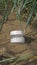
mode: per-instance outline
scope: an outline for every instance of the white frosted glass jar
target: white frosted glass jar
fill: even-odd
[[[24,43],[25,41],[24,36],[24,32],[20,30],[14,30],[16,31],[11,31],[10,34],[11,37],[10,42],[13,43]]]

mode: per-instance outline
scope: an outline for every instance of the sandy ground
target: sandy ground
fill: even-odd
[[[27,39],[29,38],[26,38],[26,42],[23,44],[11,44],[9,38],[10,40],[10,31],[15,30],[20,30],[19,22],[16,20],[16,15],[14,14],[10,14],[8,18],[8,19],[7,23],[4,24],[2,30],[2,32],[0,34],[0,55],[9,56],[9,57],[16,56],[16,57],[21,55],[22,54],[28,53],[29,52],[36,51],[37,49],[37,40],[32,40],[31,38]],[[29,28],[28,26],[26,33],[25,30],[25,22],[23,22],[21,21],[22,28],[26,34],[27,33],[28,33],[32,31],[32,30],[29,25]],[[16,65],[25,65],[24,62],[25,61],[21,62],[18,64]],[[35,65],[33,61],[33,64],[32,63],[30,64],[26,64],[28,65]],[[11,63],[10,65],[15,65]],[[37,36],[37,35],[36,34],[36,36]],[[28,42],[28,40],[29,40],[29,41]],[[36,64],[36,61],[35,62]]]

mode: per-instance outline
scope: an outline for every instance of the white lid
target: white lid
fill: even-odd
[[[20,30],[14,30],[16,31],[12,31],[11,30],[10,35],[24,35],[24,32]]]

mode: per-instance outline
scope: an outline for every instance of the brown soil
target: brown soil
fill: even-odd
[[[11,44],[9,40],[10,38],[10,31],[15,30],[20,30],[19,23],[16,19],[16,17],[15,13],[13,14],[11,14],[9,15],[7,23],[4,24],[2,30],[0,34],[0,57],[2,55],[12,57],[12,56],[16,56],[16,57],[21,55],[22,54],[26,54],[24,53],[31,52],[37,50],[37,40],[33,40],[33,37],[31,37],[27,36],[26,38],[26,42],[23,44]],[[26,32],[25,31],[25,22],[21,21],[22,27],[24,31],[25,32],[26,34],[31,32],[32,30],[30,26],[29,25],[26,31]],[[18,65],[24,65],[27,63],[23,61],[23,62],[18,63],[20,64],[15,64]],[[33,64],[31,63],[32,64],[26,64],[28,65],[34,65],[34,61]],[[14,64],[11,63],[10,65],[14,65]],[[36,61],[35,64],[37,64]]]

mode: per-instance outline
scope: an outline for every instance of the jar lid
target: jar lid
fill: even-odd
[[[12,31],[11,30],[10,35],[24,35],[24,32],[20,30],[14,30],[16,31]]]

